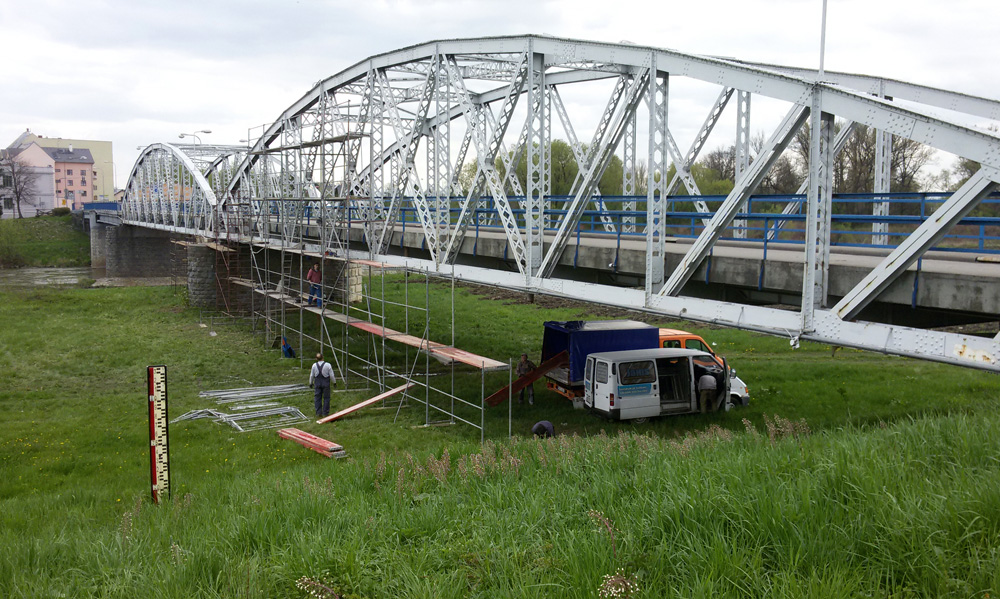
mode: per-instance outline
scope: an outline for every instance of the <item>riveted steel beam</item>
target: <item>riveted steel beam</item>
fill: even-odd
[[[542,55],[532,52],[531,56],[527,86],[527,103],[529,112],[526,120],[528,134],[525,145],[526,159],[526,184],[524,205],[525,255],[524,273],[528,276],[535,275],[541,265],[544,239],[544,201],[549,191],[547,183],[548,168],[547,126],[549,121],[546,116],[548,104],[545,98],[545,68]]]
[[[826,307],[828,291],[829,260],[832,206],[832,174],[833,158],[832,145],[834,116],[822,111],[823,92],[817,89],[810,107],[810,125],[809,178],[803,284],[801,305],[802,331],[812,331],[815,327],[815,310]]]
[[[669,146],[668,112],[669,90],[669,75],[656,71],[655,55],[651,61],[651,68],[646,99],[649,107],[649,129],[647,186],[645,291],[647,298],[658,292],[664,281],[665,224],[666,212],[666,177]]]
[[[751,95],[749,91],[737,90],[737,122],[734,169],[734,181],[739,180],[748,168],[750,159],[751,117]],[[735,238],[747,238],[747,222],[743,219],[736,219],[733,224]]]
[[[472,101],[460,78],[456,78],[456,86],[463,109],[459,111],[466,116],[468,128],[472,131],[472,141],[476,145],[478,166],[476,178],[468,195],[462,202],[456,224],[448,241],[445,252],[449,263],[456,258],[472,216],[471,203],[479,198],[484,185],[490,189],[499,212],[515,262],[522,271],[526,268],[524,242],[506,197],[501,180],[495,169],[495,160],[518,100],[528,77],[530,53],[525,52],[519,61],[518,76],[510,82],[507,95],[501,107],[499,119],[491,137],[487,142],[487,120],[482,110],[474,109]]]

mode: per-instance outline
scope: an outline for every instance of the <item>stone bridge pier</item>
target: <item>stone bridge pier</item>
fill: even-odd
[[[142,227],[104,224],[92,218],[87,222],[90,228],[92,265],[106,268],[107,276],[136,278],[169,277],[186,282],[189,305],[197,307],[234,313],[250,312],[252,303],[251,290],[245,283],[252,280],[273,290],[280,289],[291,297],[308,295],[308,285],[305,281],[306,272],[315,261],[322,265],[325,293],[328,297],[335,296],[339,300],[358,301],[363,277],[362,267],[355,265],[346,270],[342,261],[326,258],[299,256],[283,260],[281,252],[265,248],[254,249],[255,258],[251,258],[251,247],[245,244],[229,246],[186,235]],[[257,261],[257,270],[251,267]]]
[[[100,239],[103,235],[104,259],[108,277],[165,277],[177,275],[174,263],[170,259],[172,248],[171,233],[149,228],[122,225],[111,227],[98,226],[91,229],[92,246],[101,246]],[[95,253],[101,253],[99,247]]]

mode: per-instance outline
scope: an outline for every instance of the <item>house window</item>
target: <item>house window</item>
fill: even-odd
[[[67,182],[67,186],[74,186],[74,181],[72,180],[68,180]]]
[[[81,197],[85,197],[87,196],[87,192],[88,191],[84,190],[82,191],[81,192]]]
[[[81,186],[86,186],[86,180],[85,178],[81,178],[80,183]]]
[[[72,175],[74,174],[72,169],[67,169],[66,175]]]
[[[9,210],[13,210],[13,199],[9,197],[3,199],[3,204],[5,209]]]
[[[57,169],[59,168],[55,169],[56,174],[57,173],[61,173],[61,169]]]
[[[85,169],[81,169],[80,172],[80,176],[82,177],[86,176],[87,171]]]

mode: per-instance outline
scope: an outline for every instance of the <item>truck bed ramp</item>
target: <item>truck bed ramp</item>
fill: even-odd
[[[541,378],[553,369],[568,365],[569,355],[567,351],[562,351],[551,358],[543,362],[533,370],[525,375],[515,380],[509,385],[502,388],[485,399],[486,405],[495,406],[507,399],[509,395],[520,392],[520,391]]]

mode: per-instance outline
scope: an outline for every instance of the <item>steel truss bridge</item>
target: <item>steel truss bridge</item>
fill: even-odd
[[[659,48],[529,36],[433,41],[373,56],[321,81],[258,133],[252,146],[238,148],[152,144],[141,153],[130,175],[120,217],[125,224],[351,259],[373,260],[471,282],[580,299],[672,317],[713,323],[788,337],[793,344],[806,340],[1000,371],[1000,340],[861,321],[857,315],[943,239],[997,188],[1000,176],[1000,138],[974,125],[1000,122],[1000,102],[884,78],[826,71],[821,82],[815,71],[688,54]],[[721,238],[781,239],[783,218],[797,219],[797,234],[804,244],[801,304],[795,311],[684,296],[684,287]],[[860,124],[878,131],[870,239],[892,250],[843,297],[830,298],[828,277],[835,206],[832,193],[833,159]],[[933,210],[890,245],[890,161],[893,138],[906,138],[979,163],[981,168],[958,190],[939,199]],[[644,288],[619,288],[554,277],[557,264],[585,218],[595,232],[636,235],[645,242]],[[775,209],[767,226],[755,234],[746,205],[769,171],[803,127],[809,128],[808,176],[800,195]],[[690,171],[724,115],[736,115],[736,183],[732,192],[708,206]],[[688,196],[700,226],[681,264],[667,273],[663,254],[678,192]],[[471,227],[494,227],[506,239],[507,270],[456,263]],[[567,139],[580,169],[569,196],[552,197],[550,140]],[[788,111],[759,149],[751,147],[751,101],[755,98]],[[405,215],[410,231],[420,230],[426,257],[406,258],[390,251]],[[620,198],[604,199],[597,185],[617,156],[624,173]],[[710,95],[697,122],[677,124],[671,106],[686,107]],[[603,98],[604,111],[583,110],[583,99]],[[680,147],[671,130],[698,130]],[[526,165],[526,186],[513,174],[522,159]]]

